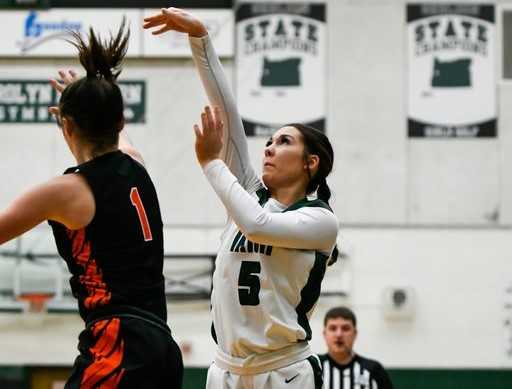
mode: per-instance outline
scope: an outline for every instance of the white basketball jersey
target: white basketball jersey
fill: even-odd
[[[217,258],[213,282],[212,308],[213,324],[219,346],[227,353],[243,358],[255,353],[274,351],[311,338],[311,331],[308,320],[319,297],[321,282],[325,272],[328,255],[313,250],[293,249],[255,243],[247,239],[235,223],[231,222],[224,234]],[[264,205],[264,209],[273,212],[283,212],[286,208],[271,198]],[[303,210],[308,213],[307,204],[302,204]]]

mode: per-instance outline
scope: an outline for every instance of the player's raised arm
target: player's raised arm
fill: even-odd
[[[220,158],[224,160],[233,174],[235,175],[242,186],[251,192],[261,188],[261,183],[250,164],[247,142],[241,118],[236,105],[234,97],[221,64],[213,46],[204,24],[192,14],[177,8],[168,8],[155,15],[146,18],[144,28],[148,29],[155,28],[154,35],[158,35],[172,30],[188,34],[194,60],[211,105],[219,107],[224,125],[224,133],[223,148],[220,153]]]
[[[247,238],[256,243],[299,249],[314,249],[330,252],[336,239],[338,226],[338,220],[331,210],[324,207],[310,207],[276,213],[262,207],[256,198],[243,189],[219,157],[222,146],[223,125],[219,109],[215,107],[213,111],[207,106],[201,116],[201,126],[194,124],[194,130],[196,137],[195,149],[197,158],[204,170],[207,178],[234,221]],[[318,157],[315,156],[313,164],[318,164]]]

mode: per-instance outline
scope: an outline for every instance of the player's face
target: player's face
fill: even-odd
[[[287,126],[280,129],[267,141],[263,161],[263,172],[262,177],[265,184],[269,189],[277,189],[290,186],[302,180],[306,185],[309,180],[304,156],[304,147],[302,134],[296,128]]]
[[[351,355],[353,346],[357,335],[357,330],[351,321],[340,317],[328,320],[324,329],[324,337],[330,354],[334,354],[340,356],[347,356]]]

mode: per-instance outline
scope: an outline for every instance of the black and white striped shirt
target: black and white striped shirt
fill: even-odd
[[[379,362],[362,357],[356,354],[349,364],[344,365],[340,365],[327,354],[319,355],[323,369],[324,389],[393,389],[392,383],[387,373]]]

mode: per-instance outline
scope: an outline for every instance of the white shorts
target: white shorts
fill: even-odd
[[[243,376],[234,374],[220,368],[214,363],[209,367],[207,378],[206,389],[322,389],[322,373],[321,366],[316,356],[311,356],[307,359],[296,363],[276,370],[255,375],[251,375]]]

